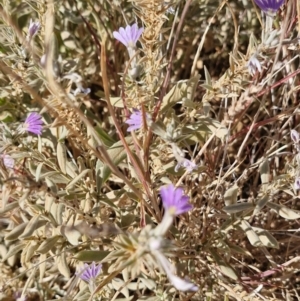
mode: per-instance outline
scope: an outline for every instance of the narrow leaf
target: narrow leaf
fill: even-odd
[[[87,170],[84,170],[78,175],[67,185],[65,189],[68,190],[72,188],[75,184],[87,175],[87,173],[91,171],[90,169],[85,169]]]
[[[58,163],[60,168],[64,175],[65,173],[66,175],[66,160],[67,162],[66,148],[63,142],[58,142],[57,147],[57,155]]]
[[[236,203],[237,201],[238,188],[235,184],[234,186],[230,188],[225,192],[224,197],[224,201],[226,206],[228,206]]]
[[[300,218],[300,213],[297,211],[291,209],[282,205],[273,203],[272,202],[268,202],[266,205],[277,212],[280,216],[289,220],[294,220]]]
[[[248,203],[244,202],[246,203],[239,203],[227,206],[223,208],[224,211],[231,214],[237,213],[239,212],[253,208],[253,204],[252,203]]]
[[[79,251],[74,257],[80,261],[84,261],[93,262],[91,261],[99,262],[103,260],[110,252],[108,251]]]

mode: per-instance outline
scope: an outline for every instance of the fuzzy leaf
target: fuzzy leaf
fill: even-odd
[[[242,220],[240,224],[239,224],[242,229],[245,233],[249,241],[253,246],[258,247],[263,246],[263,245],[259,237],[248,222],[244,220]]]
[[[92,170],[88,169],[85,169],[87,170],[84,170],[78,175],[67,185],[65,189],[68,190],[72,188],[75,184],[87,175],[87,173],[88,173]]]
[[[260,199],[257,203],[254,210],[253,215],[255,215],[266,205],[269,200],[269,196],[267,195],[266,195]]]
[[[57,147],[57,157],[59,166],[63,174],[66,174],[66,160],[67,162],[66,148],[63,142],[58,142]]]
[[[197,87],[200,76],[198,75],[188,80],[182,80],[177,83],[164,97],[163,99],[161,108],[160,113],[163,113],[180,101],[184,98],[189,99],[187,100],[193,101],[195,92]]]
[[[279,245],[277,241],[267,230],[255,227],[252,227],[252,228],[256,233],[259,237],[260,241],[264,244],[263,245],[267,247],[279,249]]]
[[[225,192],[224,197],[225,205],[228,206],[234,204],[236,204],[237,200],[238,188],[238,186],[234,185],[234,186],[230,188]],[[225,208],[224,210],[226,211]]]
[[[269,179],[270,169],[268,160],[266,159],[260,166],[259,168],[261,179],[262,184],[266,184],[269,183]]]
[[[24,231],[28,223],[29,222],[25,222],[23,223],[22,223],[18,225],[12,230],[11,230],[9,234],[5,236],[5,240],[8,240],[9,241],[18,239],[19,237]]]
[[[223,260],[221,256],[218,255],[215,251],[211,250],[210,251],[211,255],[212,255],[220,269],[221,272],[228,277],[234,280],[237,280],[238,278],[238,277],[235,272],[233,268],[227,263]]]
[[[68,279],[70,278],[70,271],[69,267],[67,263],[66,256],[66,252],[61,252],[59,256],[57,257],[56,261],[58,269],[61,274]]]
[[[113,163],[117,166],[127,157],[127,154],[121,141],[118,141],[110,147],[107,151],[110,158]],[[100,169],[100,173],[99,175],[102,180],[102,185],[106,182],[111,174],[111,171],[108,165],[103,165]],[[126,140],[128,145],[130,149],[133,149],[132,137],[127,137]]]
[[[268,202],[266,205],[277,212],[280,216],[289,220],[292,220],[300,218],[300,213],[297,211],[291,209],[282,205],[273,203],[272,202]]]
[[[39,247],[37,250],[38,253],[44,254],[48,252],[56,245],[58,241],[61,237],[60,235],[58,235],[48,238],[45,240],[43,242]]]
[[[224,211],[230,214],[238,213],[239,212],[249,209],[253,208],[253,204],[252,203],[248,203],[244,202],[245,203],[239,203],[227,206],[223,208]]]
[[[10,247],[9,250],[6,255],[2,260],[2,262],[6,261],[7,259],[16,254],[25,248],[25,247],[27,243],[21,242],[23,243],[17,244],[15,244]]]
[[[19,239],[23,239],[28,237],[32,235],[36,229],[40,228],[41,227],[47,223],[47,221],[46,220],[42,220],[38,219],[41,218],[37,215],[38,216],[33,217],[28,223],[22,235],[19,236]]]

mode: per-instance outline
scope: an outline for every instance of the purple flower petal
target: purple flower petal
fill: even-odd
[[[30,23],[28,29],[28,38],[31,39],[36,35],[41,27],[41,25],[39,21],[33,22],[31,18]]]
[[[15,161],[10,155],[6,154],[2,154],[1,156],[0,154],[0,158],[2,158],[4,166],[9,169],[13,169],[14,167]]]
[[[34,134],[39,135],[41,134],[42,130],[43,121],[41,119],[41,115],[35,112],[31,113],[30,113],[26,119],[24,125],[25,130]]]
[[[161,196],[164,208],[169,211],[174,215],[178,215],[186,212],[192,209],[193,207],[189,202],[189,197],[183,194],[183,188],[177,188],[172,184],[169,185],[161,188],[160,191]]]
[[[190,160],[184,158],[183,157],[181,161],[178,161],[178,163],[175,167],[175,172],[178,172],[179,168],[181,167],[185,168],[188,172],[191,172],[198,167],[195,163]]]
[[[129,119],[125,121],[129,126],[127,130],[128,132],[142,128],[143,124],[143,120],[142,111],[135,109],[134,109],[132,114],[131,114]],[[150,115],[148,114],[146,114],[146,119],[150,119]]]
[[[260,8],[262,10],[266,13],[268,14],[269,13],[275,14],[279,9],[284,2],[286,0],[254,0],[254,1]]]
[[[300,139],[299,133],[295,130],[293,128],[291,131],[291,139],[292,139],[294,143],[298,143]]]
[[[102,269],[102,264],[96,265],[93,261],[91,265],[85,264],[84,263],[84,268],[83,268],[75,275],[80,275],[79,277],[84,281],[88,282],[93,281],[95,280],[100,273]]]
[[[299,190],[300,188],[300,179],[298,176],[295,180],[294,184],[294,188],[295,190]]]
[[[114,38],[121,42],[123,44],[127,47],[135,48],[137,42],[143,32],[144,29],[142,28],[138,28],[138,26],[135,22],[132,26],[128,25],[127,24],[126,28],[121,27],[120,26],[119,31],[114,31],[113,34]]]

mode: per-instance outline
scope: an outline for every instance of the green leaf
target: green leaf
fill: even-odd
[[[105,130],[104,131],[98,122],[97,125],[95,128],[95,129],[98,134],[100,139],[106,147],[110,147],[116,142],[111,136],[107,134]]]
[[[93,251],[85,250],[79,252],[74,256],[77,260],[82,261],[93,262],[91,261],[99,262],[103,260],[110,252],[108,251]]]
[[[10,123],[14,121],[13,115],[9,112],[8,111],[4,111],[0,113],[0,121],[6,123]]]

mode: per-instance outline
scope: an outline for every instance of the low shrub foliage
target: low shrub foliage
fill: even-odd
[[[140,0],[65,0],[7,1],[0,2],[0,191],[0,296],[1,300],[140,300],[156,301],[165,300],[299,300],[299,209],[298,192],[300,187],[299,80],[299,29],[300,5],[298,0],[188,0],[184,1]]]

